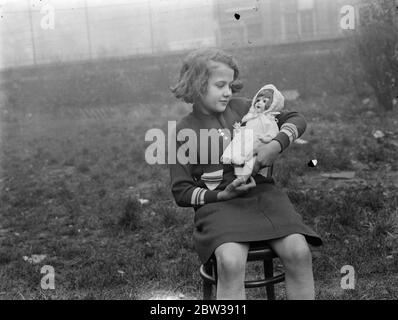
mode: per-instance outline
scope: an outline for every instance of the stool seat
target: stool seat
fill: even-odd
[[[273,250],[267,245],[266,244],[253,242],[254,243],[250,243],[250,244],[247,261],[254,261],[268,259],[272,259],[277,258],[277,256]]]
[[[264,265],[264,278],[257,280],[245,280],[244,284],[245,288],[266,287],[267,294],[267,298],[271,300],[275,299],[274,288],[274,284],[282,282],[286,279],[284,273],[274,276],[273,273],[273,259],[278,257],[277,256],[274,251],[266,244],[259,242],[252,242],[251,241],[247,258],[247,261],[263,261]],[[217,264],[215,255],[213,254],[206,263],[200,266],[200,275],[203,281],[203,299],[207,300],[211,299],[212,291],[212,287],[217,285]]]

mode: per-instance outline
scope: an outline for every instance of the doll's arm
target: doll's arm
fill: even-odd
[[[257,117],[257,114],[251,111],[250,111],[243,117],[241,122],[243,123],[248,122],[248,121]]]
[[[264,143],[268,143],[274,139],[276,137],[274,136],[269,133],[262,133],[264,134],[259,134],[257,137],[260,142]]]

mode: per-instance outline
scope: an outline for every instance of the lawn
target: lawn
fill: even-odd
[[[151,298],[200,299],[202,292],[198,258],[193,248],[193,209],[176,207],[171,194],[167,165],[150,165],[145,162],[144,153],[149,143],[144,140],[145,132],[152,128],[167,129],[167,120],[177,120],[190,111],[189,105],[176,103],[130,103],[108,106],[53,110],[49,112],[35,111],[31,113],[1,109],[0,252],[0,299],[147,299]],[[303,138],[308,144],[295,144],[285,151],[275,165],[275,177],[280,187],[284,188],[306,222],[322,236],[325,245],[312,251],[317,299],[398,299],[398,293],[398,128],[398,111],[387,113],[379,112],[372,98],[364,101],[350,96],[325,96],[308,97],[287,103],[289,109],[301,112],[306,118],[308,126]],[[343,290],[340,286],[343,265],[352,265],[355,271],[355,290]],[[55,289],[41,289],[41,267],[51,265],[55,271]],[[324,178],[320,173],[354,171],[356,177],[346,180]],[[248,299],[265,299],[264,290],[254,289],[246,291]],[[254,277],[260,273],[260,265],[250,263],[247,270],[247,277]],[[35,264],[23,258],[35,254],[45,255],[45,259]],[[276,287],[277,299],[285,299],[284,287],[280,283]],[[386,135],[376,140],[373,134],[378,129]],[[306,164],[316,158],[319,164],[313,168]],[[142,205],[139,199],[148,199],[148,203]],[[278,262],[275,269],[283,270]]]

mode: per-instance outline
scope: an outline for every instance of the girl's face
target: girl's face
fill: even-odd
[[[206,94],[202,95],[200,104],[201,110],[204,114],[220,113],[224,111],[228,103],[231,96],[232,96],[231,85],[234,80],[234,71],[230,67],[223,63],[211,61],[210,63],[211,69],[211,74],[208,80],[207,90]]]

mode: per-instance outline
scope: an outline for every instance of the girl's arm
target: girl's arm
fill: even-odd
[[[217,196],[220,191],[210,190],[196,186],[191,174],[191,164],[182,165],[177,159],[177,163],[169,165],[170,170],[171,182],[171,190],[175,200],[178,206],[185,207],[193,207],[217,201]]]
[[[183,207],[193,207],[219,201],[223,201],[231,199],[245,193],[256,186],[254,179],[252,177],[250,183],[246,184],[246,180],[238,178],[231,182],[224,190],[220,191],[210,190],[199,187],[197,187],[191,177],[190,172],[191,172],[189,164],[185,165],[178,163],[169,166],[172,183],[171,189],[177,205]]]
[[[291,111],[293,112],[283,112],[276,117],[280,131],[276,137],[272,140],[279,142],[281,148],[280,152],[283,152],[287,147],[304,133],[306,129],[306,120],[302,115],[297,112]]]
[[[275,138],[271,140],[268,144],[264,144],[260,145],[253,153],[257,156],[252,175],[255,175],[261,168],[266,167],[270,167],[278,156],[284,150],[295,140],[303,134],[306,128],[306,122],[303,116],[296,112],[283,112],[275,118],[279,119],[278,120],[278,126],[280,131]]]
[[[203,205],[209,203],[228,200],[236,197],[247,192],[256,185],[252,178],[251,183],[246,184],[244,179],[236,179],[229,184],[224,190],[210,190],[200,187],[198,187],[192,177],[192,164],[182,164],[179,162],[177,157],[177,164],[169,164],[171,180],[171,191],[178,206],[185,207],[194,207]],[[181,142],[177,142],[177,148],[181,146]]]
[[[185,207],[194,207],[217,201],[217,196],[220,191],[210,190],[200,187],[198,187],[193,178],[192,169],[194,165],[189,163],[183,164],[180,162],[177,155],[175,164],[169,164],[171,183],[171,191],[178,206]],[[176,132],[179,132],[183,128],[191,128],[191,123],[183,121],[176,126]],[[176,136],[173,136],[176,146],[176,150],[178,150],[186,142],[177,140]]]

